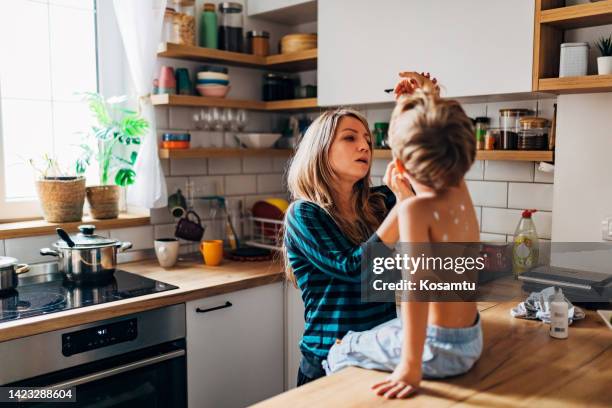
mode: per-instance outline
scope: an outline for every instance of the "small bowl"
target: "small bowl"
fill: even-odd
[[[162,137],[162,141],[184,141],[189,142],[190,140],[190,134],[188,133],[164,133]]]
[[[222,85],[226,86],[230,84],[228,80],[214,79],[198,79],[196,83],[198,85]]]
[[[218,97],[222,98],[226,96],[230,89],[230,86],[218,85],[211,86],[205,85],[197,85],[196,88],[198,92],[199,92],[201,96],[212,97]]]
[[[278,133],[242,133],[236,135],[241,144],[249,148],[271,148],[275,143],[282,135]]]
[[[198,72],[197,75],[197,79],[214,79],[225,80],[229,80],[229,75],[223,73],[211,72]]]
[[[598,310],[597,312],[604,321],[608,328],[608,329],[612,330],[612,310]]]

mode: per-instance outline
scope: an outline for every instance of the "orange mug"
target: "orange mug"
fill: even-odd
[[[220,264],[222,260],[223,256],[223,240],[205,240],[200,242],[200,250],[204,259],[204,263],[209,266],[216,266]]]

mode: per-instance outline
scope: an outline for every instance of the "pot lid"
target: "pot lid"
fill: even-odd
[[[74,241],[75,245],[72,249],[87,248],[94,248],[114,245],[119,241],[99,235],[95,235],[95,231],[96,227],[93,225],[82,225],[78,227],[80,232],[75,235],[70,235],[70,238]],[[66,249],[70,248],[66,241],[60,239],[55,244],[56,247]]]
[[[17,265],[18,261],[16,258],[8,257],[4,256],[0,256],[0,268],[3,268],[15,265]]]

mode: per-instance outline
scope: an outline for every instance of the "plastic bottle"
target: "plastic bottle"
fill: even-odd
[[[217,17],[215,9],[215,4],[211,3],[204,3],[200,19],[200,29],[199,44],[201,47],[217,49],[218,47],[218,38]]]
[[[563,296],[560,288],[556,287],[554,296],[550,304],[550,315],[551,321],[549,333],[551,337],[559,339],[566,339],[568,336],[568,305]]]
[[[515,278],[537,265],[539,254],[539,243],[536,229],[532,219],[532,214],[537,210],[524,210],[515,232],[513,243],[513,271]]]

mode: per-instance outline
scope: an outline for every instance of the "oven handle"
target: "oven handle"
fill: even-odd
[[[181,349],[172,352],[127,364],[73,379],[65,382],[59,383],[45,387],[53,390],[69,388],[88,383],[140,368],[155,364],[186,355],[185,349]]]

